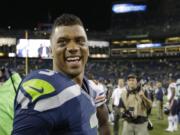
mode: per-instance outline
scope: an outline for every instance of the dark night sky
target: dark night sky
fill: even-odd
[[[152,13],[156,15],[159,11],[160,12],[164,15],[168,16],[169,14],[173,14],[175,9],[177,10],[178,9],[177,13],[179,14],[176,15],[179,15],[180,3],[179,1],[179,7],[177,3],[178,0],[57,0],[59,1],[51,0],[7,0],[1,3],[0,12],[0,29],[6,29],[10,25],[12,29],[32,29],[37,26],[38,23],[45,23],[49,22],[52,23],[54,19],[58,16],[63,13],[73,13],[77,15],[83,20],[85,27],[91,30],[102,31],[106,30],[110,28],[111,20],[111,8],[112,2],[119,1],[119,2],[128,1],[145,2],[149,3],[149,8]],[[129,20],[132,21],[134,20]]]
[[[104,30],[108,28],[110,24],[111,16],[111,0],[61,0],[57,1],[51,0],[42,0],[44,1],[36,0],[37,1],[29,0],[25,1],[27,0],[22,1],[18,0],[6,0],[6,3],[2,4],[0,9],[0,13],[1,19],[0,24],[0,28],[4,28],[6,29],[9,25],[14,29],[23,29],[27,28],[31,29],[35,27],[36,26],[38,22],[50,22],[52,23],[55,18],[59,15],[63,13],[73,13],[79,16],[83,21],[86,27],[92,30]]]

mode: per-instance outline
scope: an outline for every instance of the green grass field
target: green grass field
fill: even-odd
[[[156,113],[157,111],[155,107],[152,109],[152,115],[151,113],[150,118],[154,126],[154,129],[149,132],[149,135],[180,135],[180,124],[178,130],[178,131],[172,133],[168,132],[165,131],[165,130],[167,127],[168,126],[167,117],[168,116],[164,115],[164,119],[162,120],[158,120],[157,117],[157,113]],[[120,123],[120,131],[119,135],[121,135],[122,129],[122,123]],[[112,131],[112,135],[113,135],[113,129]]]
[[[164,130],[168,127],[167,116],[168,115],[164,115],[164,119],[162,120],[157,120],[157,115],[156,111],[157,112],[156,108],[153,108],[152,115],[151,114],[150,118],[154,126],[154,128],[151,132],[150,130],[150,135],[180,135],[180,127],[179,125],[178,131],[172,132],[174,133],[167,132]]]

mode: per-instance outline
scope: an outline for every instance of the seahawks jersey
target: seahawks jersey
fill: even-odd
[[[60,73],[49,70],[38,70],[34,71],[22,81],[18,91],[18,93],[15,99],[15,116],[12,135],[17,135],[97,135],[97,124],[98,124],[96,116],[96,110],[94,102],[92,98],[97,96],[95,92],[88,88],[88,82],[85,78],[83,81],[83,89],[77,84],[65,75]]]

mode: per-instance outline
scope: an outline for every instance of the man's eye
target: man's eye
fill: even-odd
[[[78,43],[79,44],[83,46],[86,45],[86,41],[82,40],[79,40],[77,41]]]
[[[87,43],[84,41],[80,41],[78,42],[82,45],[85,45]]]
[[[59,42],[58,40],[58,44],[61,46],[65,46],[67,43],[68,42],[64,40],[60,40]]]

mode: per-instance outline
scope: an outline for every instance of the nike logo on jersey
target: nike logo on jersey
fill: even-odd
[[[44,92],[44,88],[37,88],[30,86],[29,87],[40,93],[43,93]]]
[[[52,93],[55,91],[55,88],[48,82],[44,80],[38,79],[33,79],[29,80],[23,83],[22,86],[24,90],[32,99],[32,101],[33,101],[42,96],[45,95]]]

